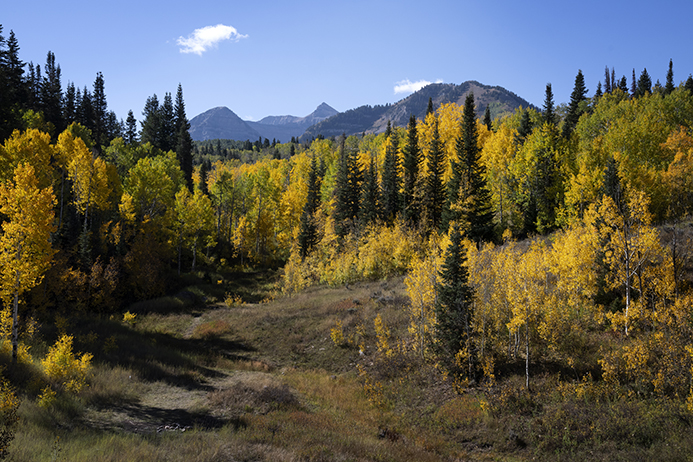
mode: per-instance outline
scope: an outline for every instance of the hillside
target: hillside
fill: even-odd
[[[269,116],[264,118],[257,122],[247,121],[247,125],[259,132],[262,137],[271,140],[275,139],[279,142],[288,142],[293,137],[299,138],[308,127],[337,114],[336,110],[325,103],[322,103],[310,114],[304,117],[298,117],[289,115],[283,116]]]
[[[420,119],[424,117],[430,97],[435,107],[448,103],[456,103],[462,107],[465,97],[469,92],[473,92],[476,104],[477,117],[482,117],[489,106],[492,119],[513,112],[518,106],[527,107],[532,106],[527,101],[502,87],[485,85],[475,81],[468,81],[459,85],[451,84],[431,84],[392,105],[378,106],[363,106],[339,114],[309,128],[301,139],[309,139],[322,135],[326,137],[337,136],[342,134],[379,133],[384,131],[388,120],[396,126],[406,126],[409,118],[412,114]]]

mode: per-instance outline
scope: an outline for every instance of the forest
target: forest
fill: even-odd
[[[570,402],[615,403],[646,402],[690,422],[693,417],[693,252],[690,214],[693,210],[693,77],[676,84],[671,60],[663,86],[645,71],[620,80],[608,66],[592,97],[579,70],[568,104],[556,105],[548,83],[542,109],[522,108],[501,117],[476,119],[473,93],[464,104],[429,105],[425,119],[410,118],[407,127],[388,126],[384,133],[312,139],[308,142],[191,141],[181,85],[174,94],[148,97],[139,123],[131,110],[124,123],[107,106],[104,75],[97,73],[92,87],[62,86],[60,66],[50,51],[44,66],[21,62],[17,40],[12,32],[0,39],[0,373],[0,458],[10,454],[21,399],[51,404],[57,395],[79,396],[89,385],[95,355],[75,352],[66,319],[123,319],[126,324],[145,317],[130,306],[177,293],[192,275],[213,285],[225,275],[271,271],[279,275],[269,299],[290,300],[309,290],[402,280],[404,301],[398,308],[405,320],[398,328],[379,315],[368,320],[375,334],[368,336],[360,324],[337,321],[327,328],[333,347],[364,355],[370,337],[377,363],[406,372],[405,363],[426,365],[460,397],[477,393],[479,408],[488,413],[535,414],[547,381]],[[350,370],[375,408],[380,407],[386,378],[360,368]],[[567,433],[550,443],[524,437],[518,449],[530,444],[544,455],[574,451]],[[22,363],[41,365],[32,383],[17,371]],[[651,449],[659,436],[630,443]],[[230,308],[245,301],[229,292],[225,301]],[[690,433],[690,423],[682,423],[675,435]]]

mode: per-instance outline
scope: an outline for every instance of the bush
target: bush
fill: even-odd
[[[72,392],[77,393],[84,387],[87,377],[93,355],[89,353],[82,354],[79,358],[72,352],[73,337],[65,334],[63,334],[53,346],[49,350],[48,354],[41,362],[49,381],[53,382],[54,385]]]

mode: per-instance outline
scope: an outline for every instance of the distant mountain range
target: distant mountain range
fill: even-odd
[[[193,118],[190,122],[190,133],[193,140],[228,139],[243,141],[247,140],[254,141],[261,137],[280,142],[288,142],[293,137],[299,138],[310,126],[339,113],[327,104],[322,103],[312,113],[304,117],[288,116],[268,116],[257,122],[242,120],[232,111],[226,107],[217,107],[209,110]]]
[[[257,122],[244,121],[226,107],[218,107],[207,111],[191,119],[190,134],[194,140],[222,139],[245,140],[255,141],[260,137],[287,143],[292,137],[308,140],[319,135],[326,137],[367,133],[379,133],[384,131],[388,120],[395,126],[406,126],[411,113],[420,119],[424,117],[430,97],[435,107],[452,102],[462,105],[468,93],[473,92],[475,100],[477,116],[481,118],[489,106],[492,119],[513,112],[520,106],[527,108],[533,106],[527,101],[502,87],[485,85],[475,81],[468,81],[459,85],[451,84],[430,84],[425,87],[394,104],[372,106],[366,105],[340,113],[323,102],[313,113],[305,117],[285,116],[268,116]]]

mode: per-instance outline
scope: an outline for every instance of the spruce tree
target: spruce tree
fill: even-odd
[[[545,98],[543,108],[543,112],[544,122],[556,125],[558,124],[558,119],[555,113],[554,103],[554,99],[552,91],[552,87],[551,83],[547,83],[545,91]]]
[[[144,109],[142,113],[143,119],[141,122],[141,132],[140,137],[142,144],[150,143],[155,146],[157,146],[161,122],[160,119],[161,119],[159,107],[159,102],[156,94],[155,94],[147,98]]]
[[[176,149],[176,132],[177,134],[175,115],[172,96],[170,92],[166,92],[163,103],[159,109],[160,113],[160,121],[159,132],[157,138],[157,147],[163,151],[166,152]]]
[[[385,136],[386,140],[386,148],[382,174],[381,193],[380,201],[383,221],[389,224],[393,223],[400,209],[400,186],[401,188],[399,157],[398,154],[398,139],[397,134],[393,132],[390,121],[388,120]]]
[[[691,75],[689,75],[689,76],[685,83],[684,88],[689,91],[690,94],[693,95],[693,76]]]
[[[334,193],[335,197],[335,208],[333,214],[335,225],[335,230],[338,236],[343,237],[348,233],[350,228],[353,227],[355,220],[359,217],[360,203],[361,171],[358,162],[356,149],[349,145],[348,141],[345,135],[341,135],[340,142],[339,154]]]
[[[376,166],[375,157],[371,154],[369,164],[364,174],[362,196],[361,194],[360,217],[361,225],[366,228],[376,223],[381,214],[381,210],[379,200],[379,191],[377,165]]]
[[[77,91],[74,83],[70,82],[67,86],[64,98],[63,110],[63,114],[65,119],[65,123],[69,126],[73,122],[77,121]]]
[[[605,71],[605,78],[604,93],[608,94],[612,92],[612,88],[611,84],[610,73],[608,66],[606,66]]]
[[[440,363],[449,373],[471,380],[475,380],[476,356],[474,348],[472,324],[474,292],[468,281],[468,270],[466,264],[466,250],[463,245],[461,232],[459,224],[453,224],[450,235],[450,243],[445,253],[445,261],[440,272],[440,281],[436,286],[436,299],[434,307],[436,318],[434,333],[434,347]],[[466,357],[464,365],[460,364],[458,357],[458,352],[463,352]]]
[[[628,93],[627,78],[624,76],[622,76],[622,77],[619,81],[618,85],[618,89],[620,89],[623,93],[627,95]]]
[[[45,117],[45,121],[53,125],[57,133],[61,132],[66,128],[62,113],[62,98],[63,100],[61,81],[61,71],[60,66],[55,63],[55,55],[49,51],[47,55],[47,59],[45,67],[45,76],[42,81],[40,89],[41,109]]]
[[[573,92],[572,91],[567,113],[564,121],[562,134],[564,138],[568,139],[577,124],[580,117],[584,111],[580,107],[581,103],[587,99],[587,90],[585,84],[584,77],[581,70],[579,70],[575,80]]]
[[[427,161],[428,171],[424,185],[424,193],[422,201],[424,216],[431,229],[438,229],[441,225],[441,216],[444,203],[446,198],[445,189],[443,181],[444,167],[443,163],[444,155],[444,147],[440,138],[438,118],[434,116],[432,138],[427,153]]]
[[[138,142],[137,122],[135,118],[132,110],[129,110],[127,120],[126,118],[125,141],[131,145]]]
[[[666,81],[664,89],[665,90],[665,94],[670,94],[674,91],[675,87],[674,83],[673,62],[674,61],[670,59],[669,64],[668,73],[667,71]]]
[[[185,106],[181,84],[179,84],[177,91],[174,109],[175,116],[174,117],[175,130],[176,134],[175,138],[176,142],[175,149],[179,163],[183,172],[186,183],[191,191],[193,184],[192,178],[193,168],[193,154],[192,156],[193,143],[192,138],[189,132],[190,124],[186,115]]]
[[[490,107],[487,105],[485,110],[483,123],[490,132],[492,129],[492,122],[490,110]]]
[[[426,112],[426,116],[427,116],[434,113],[434,111],[432,99],[430,96],[429,98]]]
[[[419,206],[417,198],[416,190],[421,160],[418,142],[418,137],[417,124],[415,116],[411,114],[408,126],[406,142],[403,148],[403,195],[402,200],[403,212],[403,216],[406,222],[414,226],[418,225],[419,219]]]
[[[105,93],[105,87],[103,75],[100,71],[95,78],[93,89],[92,97],[93,117],[93,136],[96,148],[100,153],[101,147],[107,145],[109,141],[107,138],[107,117],[108,113],[107,104]]]
[[[311,167],[308,180],[308,192],[301,219],[301,227],[298,238],[299,250],[302,260],[306,257],[310,251],[318,243],[317,225],[315,216],[320,203],[321,176],[319,173],[319,168],[317,164],[315,154],[313,154],[311,160]]]
[[[520,144],[523,144],[526,139],[532,132],[533,128],[533,124],[530,115],[529,110],[523,108],[519,126],[517,132],[517,137]]]
[[[636,94],[636,96],[643,96],[646,94],[650,94],[652,90],[652,81],[648,73],[646,68],[644,68],[638,80]]]

